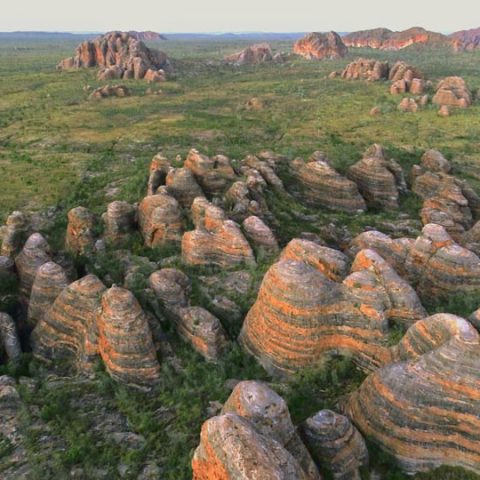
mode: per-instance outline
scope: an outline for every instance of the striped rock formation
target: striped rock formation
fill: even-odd
[[[301,239],[292,239],[282,251],[280,260],[291,260],[304,262],[318,270],[331,280],[341,282],[347,276],[350,265],[350,259],[344,254],[337,250],[319,245],[312,241]]]
[[[331,31],[327,33],[313,32],[298,40],[294,45],[293,50],[295,54],[300,55],[310,60],[313,59],[317,60],[328,59],[336,59],[344,57],[348,51],[341,38],[336,32]]]
[[[282,181],[276,173],[277,163],[279,161],[279,157],[272,152],[260,152],[257,156],[253,155],[249,155],[242,160],[242,168],[247,167],[255,170],[259,172],[267,184],[274,189],[279,190],[284,190],[284,186]],[[285,158],[281,159],[285,161]]]
[[[16,326],[12,317],[5,313],[0,312],[0,364],[8,362],[15,362],[19,359],[22,352]]]
[[[0,252],[0,255],[10,257],[17,255],[21,249],[26,238],[28,229],[28,220],[22,212],[14,211],[7,218],[3,234],[2,235],[2,240]]]
[[[472,228],[462,234],[459,243],[462,246],[474,252],[477,256],[480,255],[480,221],[477,221]]]
[[[101,301],[101,309],[97,316],[97,321],[99,337],[99,351],[108,371],[112,378],[120,382],[140,387],[148,387],[158,381],[160,372],[148,320],[139,303],[132,293],[125,289],[114,286],[103,294]]]
[[[341,77],[345,79],[376,81],[388,79],[389,71],[389,66],[388,62],[362,58],[359,58],[347,65],[341,74]]]
[[[273,56],[271,48],[269,44],[265,43],[255,44],[248,47],[241,51],[224,57],[224,60],[226,63],[238,65],[254,65],[266,62],[273,62]]]
[[[265,249],[264,250],[271,253],[275,253],[279,251],[278,243],[271,229],[257,216],[249,216],[242,222],[242,229],[246,237],[254,247]]]
[[[263,382],[255,381],[242,381],[236,385],[222,409],[221,414],[235,414],[248,420],[256,429],[260,433],[275,440],[293,455],[304,471],[307,477],[312,480],[321,478],[317,469],[309,453],[300,439],[292,422],[286,402]]]
[[[100,306],[101,297],[107,288],[95,275],[88,275],[72,283],[61,292],[51,307],[42,317],[36,326],[32,334],[32,340],[33,352],[36,357],[45,361],[67,361],[81,372],[87,372],[91,370],[99,352],[98,341],[98,333],[96,317]]]
[[[267,209],[266,205],[263,198],[259,199],[257,195],[255,195],[255,191],[251,192],[246,182],[242,181],[235,181],[225,194],[225,199],[231,206],[228,210],[228,217],[238,222],[241,222],[251,215],[256,216],[263,216]]]
[[[15,263],[20,282],[20,298],[22,303],[26,306],[28,301],[37,271],[41,265],[50,261],[50,249],[48,244],[44,237],[38,233],[33,233],[27,240],[22,250],[15,259]]]
[[[291,164],[295,175],[302,186],[304,199],[309,205],[316,207],[324,207],[332,210],[336,210],[348,212],[361,212],[366,210],[366,205],[364,200],[360,194],[356,184],[339,173],[330,165],[328,160],[322,152],[315,152],[312,156],[309,162],[305,163],[302,159],[296,159]]]
[[[387,161],[383,149],[380,145],[375,144],[366,151],[362,160],[361,160],[349,168],[347,173],[347,177],[358,185],[359,190],[369,207],[385,209],[398,209],[399,205],[399,194],[406,190],[406,185],[403,175],[402,169],[398,163],[391,159]]]
[[[127,238],[131,234],[135,231],[135,220],[136,212],[134,207],[126,201],[114,201],[107,205],[107,212],[104,213],[102,217],[105,225],[105,238],[111,242],[115,243]]]
[[[154,195],[157,191],[158,187],[165,185],[167,175],[171,168],[171,163],[162,153],[158,153],[158,154],[154,156],[150,164],[149,172],[149,176],[147,188],[147,195]]]
[[[181,209],[176,199],[162,190],[158,194],[146,196],[141,202],[138,209],[138,223],[146,245],[150,247],[156,247],[172,242],[180,243],[183,232],[183,219]]]
[[[454,76],[444,78],[438,83],[436,92],[432,100],[432,102],[438,105],[445,105],[454,107],[467,108],[472,104],[472,94],[462,77]]]
[[[452,166],[450,162],[444,157],[442,153],[437,150],[433,149],[428,149],[422,156],[420,166],[425,170],[436,172],[443,172],[449,174],[452,170]]]
[[[229,343],[227,335],[219,319],[203,308],[197,306],[195,307],[186,307],[178,309],[177,314],[176,329],[180,336],[186,341],[208,361],[215,361],[219,359],[226,350]]]
[[[210,480],[214,479],[229,480],[308,480],[307,476],[293,456],[279,443],[270,437],[263,435],[247,420],[235,414],[227,414],[211,418],[203,424],[201,432],[200,443],[195,452],[192,460],[193,480]]]
[[[6,256],[0,256],[0,275],[10,276],[11,275],[15,275],[14,270],[15,272],[15,264],[14,260],[10,257]]]
[[[186,307],[188,304],[188,299],[191,292],[191,283],[189,278],[182,271],[172,268],[165,268],[151,274],[149,278],[149,285],[155,294],[156,298],[160,300],[163,306],[166,311],[175,314],[178,308]]]
[[[446,314],[438,314],[418,322],[411,327],[399,346],[401,360],[381,368],[367,377],[358,390],[349,398],[347,412],[361,432],[372,439],[384,450],[395,456],[397,461],[408,474],[433,469],[441,465],[459,466],[480,474],[480,378],[480,340],[478,332],[467,322],[461,318]]]
[[[168,193],[176,199],[183,208],[190,208],[195,198],[204,196],[203,191],[195,179],[192,171],[186,168],[175,168],[170,170],[166,178],[166,184]]]
[[[361,480],[359,468],[363,467],[368,465],[368,451],[364,439],[356,428],[347,417],[336,413],[330,410],[321,410],[313,416],[308,418],[300,427],[300,435],[317,463],[330,471],[336,480]]]
[[[235,179],[235,173],[228,158],[222,155],[218,155],[211,158],[205,155],[200,154],[196,149],[191,149],[185,161],[184,167],[192,171],[197,181],[205,192],[209,195],[213,195],[223,193],[227,188]]]
[[[65,270],[59,265],[53,262],[49,261],[38,268],[32,288],[28,308],[27,321],[29,328],[34,328],[43,317],[58,296],[69,283]]]
[[[203,202],[197,202],[194,209],[192,206],[192,217],[196,226],[195,230],[187,232],[182,237],[182,258],[190,265],[216,265],[222,267],[235,266],[243,263],[254,265],[255,261],[252,249],[241,231],[240,227],[235,222],[226,219],[223,210],[211,204]]]
[[[243,347],[257,358],[266,369],[274,373],[287,374],[306,366],[317,364],[333,353],[349,354],[362,369],[370,370],[390,361],[391,353],[388,348],[389,322],[394,321],[408,326],[425,315],[425,311],[412,288],[374,251],[365,250],[359,252],[352,266],[351,274],[340,283],[334,282],[314,267],[302,261],[281,260],[268,270],[263,280],[256,302],[247,314],[239,339]]]
[[[95,221],[93,214],[86,208],[80,206],[72,209],[68,212],[68,222],[65,243],[65,249],[75,255],[84,255],[92,252],[94,249],[95,240],[93,232]]]

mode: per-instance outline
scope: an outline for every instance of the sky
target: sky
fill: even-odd
[[[480,0],[457,0],[452,4],[437,0],[404,0],[400,3],[386,0],[300,0],[296,1],[274,0],[131,0],[126,2],[121,0],[1,0],[0,31],[49,31],[102,32],[112,30],[151,30],[163,33],[182,32],[294,32],[334,30],[340,32],[359,30],[384,26],[394,30],[400,30],[415,26],[422,26],[428,29],[446,33],[480,26]]]

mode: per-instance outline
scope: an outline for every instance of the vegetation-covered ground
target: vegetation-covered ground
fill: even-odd
[[[437,148],[453,160],[458,172],[478,187],[480,139],[480,103],[446,118],[440,118],[434,105],[414,115],[397,111],[400,98],[389,95],[388,84],[325,79],[327,75],[360,55],[393,61],[403,59],[422,69],[433,80],[448,75],[462,75],[473,90],[480,89],[478,69],[480,54],[410,49],[399,52],[356,51],[340,61],[311,62],[295,57],[282,65],[235,68],[219,64],[222,57],[246,45],[235,40],[169,41],[156,44],[175,59],[176,78],[159,86],[161,95],[144,95],[148,86],[143,82],[125,81],[134,94],[130,97],[89,101],[84,85],[98,86],[95,71],[56,72],[55,63],[72,53],[76,43],[44,40],[30,43],[6,40],[0,42],[0,219],[14,209],[37,213],[49,208],[53,219],[43,229],[52,247],[62,248],[68,209],[81,204],[100,214],[111,199],[140,200],[145,194],[148,166],[152,156],[161,150],[170,158],[184,157],[192,146],[207,154],[222,153],[236,160],[266,148],[285,155],[306,157],[315,150],[323,150],[341,171],[361,158],[362,152],[373,143],[379,143],[408,170],[427,148]],[[79,478],[136,478],[147,462],[156,464],[161,479],[191,479],[190,460],[211,401],[223,402],[229,394],[226,380],[251,378],[273,380],[252,360],[235,347],[219,365],[211,366],[168,331],[179,364],[174,369],[168,361],[163,362],[161,384],[150,394],[131,391],[112,382],[99,365],[95,380],[48,379],[43,368],[26,355],[20,368],[0,367],[0,372],[35,379],[31,382],[24,380],[20,389],[25,406],[22,416],[22,430],[28,438],[28,457],[35,467],[32,478],[71,478],[72,469],[79,468]],[[287,400],[294,422],[299,422],[320,408],[333,407],[337,400],[357,386],[362,378],[348,359],[333,359],[330,363],[302,373],[288,382],[274,381],[273,385]],[[329,214],[309,209],[289,198],[270,196],[269,207],[281,224],[277,232],[283,244],[302,231],[312,230],[332,220],[345,225],[354,233],[381,222],[396,220],[397,214],[371,213],[357,217]],[[93,426],[110,411],[119,413],[143,440],[135,450],[109,441]],[[109,250],[91,267],[103,278],[116,279],[117,262]],[[405,478],[389,459],[372,449],[373,462],[388,480]],[[127,246],[135,253],[157,261],[176,252],[145,249],[137,236]],[[201,305],[206,301],[197,285],[200,274],[221,274],[213,269],[191,269],[187,271],[194,283],[193,301]],[[460,479],[475,478],[454,469],[446,469],[427,475],[417,475],[417,479]],[[402,210],[415,217],[420,204],[409,195],[403,199]],[[450,299],[450,311],[471,312],[470,301]],[[253,96],[266,102],[263,111],[247,111],[244,104]],[[245,314],[255,297],[255,291],[236,299]],[[0,476],[10,448],[0,440]],[[252,273],[257,285],[270,262],[266,260]],[[53,438],[52,448],[43,448],[44,427]],[[149,304],[142,294],[142,283],[134,291],[147,309]],[[382,108],[383,116],[372,117],[368,114],[374,105]],[[272,43],[277,50],[291,51],[290,43]],[[239,322],[228,325],[230,334],[238,334]],[[0,295],[16,287],[2,284],[0,278]],[[290,181],[286,170],[282,179]],[[1,309],[14,308],[9,303]]]

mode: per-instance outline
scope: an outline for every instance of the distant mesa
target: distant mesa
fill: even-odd
[[[335,59],[344,57],[347,54],[348,50],[341,37],[335,32],[331,31],[326,33],[313,32],[298,40],[294,45],[294,53],[302,56],[308,59],[315,59],[319,60],[326,59]]]
[[[379,28],[354,32],[348,34],[341,39],[347,47],[353,47],[362,48],[366,47],[384,50],[399,50],[415,44],[426,44],[440,46],[454,46],[454,41],[450,38],[442,34],[426,30],[421,27],[413,27],[403,31],[395,32],[385,28]]]
[[[456,41],[457,49],[471,51],[480,48],[480,28],[473,28],[475,29],[464,30],[453,33],[449,37]]]
[[[66,58],[57,65],[57,69],[64,70],[84,68],[101,67],[98,78],[107,80],[114,79],[145,79],[149,81],[159,81],[164,80],[165,72],[171,71],[172,67],[169,59],[164,52],[148,48],[136,35],[128,32],[110,32],[91,41],[84,41],[77,48],[73,57]]]

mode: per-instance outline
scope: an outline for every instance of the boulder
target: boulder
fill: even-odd
[[[115,201],[108,204],[106,213],[104,213],[102,217],[105,227],[104,235],[107,240],[113,243],[116,243],[128,238],[134,231],[136,223],[135,221],[136,211],[132,205],[125,201]]]
[[[300,428],[300,434],[316,462],[328,469],[336,480],[361,480],[359,468],[368,466],[368,451],[364,439],[348,418],[330,410],[321,410],[303,422]]]
[[[469,107],[472,103],[472,95],[463,78],[456,76],[447,77],[440,81],[437,86],[436,92],[432,100],[433,103],[442,106],[458,107],[463,108]]]
[[[34,328],[43,317],[61,292],[68,286],[69,282],[65,270],[59,265],[53,262],[49,261],[40,266],[37,271],[32,288],[29,303],[27,320],[30,328]]]
[[[389,66],[388,62],[369,59],[359,58],[347,65],[341,74],[341,77],[345,79],[361,80],[376,81],[388,79],[389,71]]]
[[[149,172],[149,177],[147,191],[147,195],[154,195],[157,191],[160,186],[165,185],[167,175],[172,167],[171,168],[171,163],[162,153],[158,153],[158,154],[154,156],[150,164]]]
[[[467,321],[453,315],[439,314],[422,320],[411,327],[400,344],[401,351],[400,360],[381,368],[367,377],[360,387],[349,399],[346,410],[348,414],[362,433],[370,438],[384,450],[393,455],[404,470],[409,474],[433,469],[442,465],[458,466],[479,473],[480,469],[480,402],[480,382],[479,378],[480,364],[480,341],[478,332]]]
[[[204,196],[203,190],[197,182],[192,171],[186,168],[174,168],[176,169],[171,169],[166,177],[167,192],[177,200],[182,207],[186,208],[190,208],[195,198]]]
[[[300,439],[292,422],[286,402],[265,383],[257,381],[242,381],[236,385],[222,409],[221,414],[235,414],[249,421],[256,429],[260,433],[275,440],[291,453],[293,457],[297,460],[309,479],[315,479],[320,480],[320,475],[310,455]]]
[[[159,380],[160,370],[147,317],[133,294],[125,289],[114,286],[103,294],[101,301],[101,308],[97,316],[97,321],[99,336],[99,351],[108,372],[114,379],[120,382],[139,387],[150,387]]]
[[[88,275],[70,284],[60,293],[52,305],[39,320],[32,334],[32,344],[34,356],[45,361],[67,361],[81,372],[87,372],[92,370],[99,353],[97,322],[96,318],[100,305],[101,296],[106,290],[105,286],[95,275]]]
[[[358,185],[359,190],[369,207],[391,210],[399,209],[399,195],[406,190],[406,184],[401,166],[392,159],[386,159],[383,149],[380,145],[375,144],[366,151],[362,159],[348,169],[347,177]]]
[[[261,43],[259,44],[255,44],[248,47],[241,51],[224,57],[224,61],[227,63],[237,65],[255,65],[267,62],[272,62],[273,60],[272,50],[269,44],[265,43]]]
[[[130,92],[129,88],[124,85],[106,85],[93,90],[91,94],[89,95],[89,99],[101,99],[111,97],[123,97],[130,96]],[[106,72],[102,72],[101,77],[105,76],[110,77],[112,76],[107,74]]]
[[[249,421],[235,414],[226,414],[211,418],[204,423],[201,430],[200,443],[195,452],[192,460],[193,480],[208,480],[217,478],[224,480],[308,480],[307,476],[299,464],[288,451],[273,439],[260,433]]]
[[[7,362],[12,362],[14,363],[18,361],[22,352],[20,342],[15,323],[12,317],[6,313],[0,312],[0,363]]]
[[[398,104],[398,109],[403,112],[417,113],[419,106],[417,102],[414,98],[403,98],[399,105]]]
[[[350,213],[366,211],[366,204],[359,192],[356,184],[336,171],[330,164],[327,158],[320,152],[315,152],[312,156],[310,161],[306,163],[301,159],[297,159],[292,163],[292,167],[294,174],[303,188],[302,196],[309,205],[315,207],[324,207],[333,210],[345,211]]]
[[[348,51],[341,38],[336,32],[330,31],[332,32],[325,33],[313,32],[298,40],[294,45],[293,50],[295,54],[300,55],[308,59],[313,59],[320,60],[328,58],[329,59],[336,59],[344,57]]]
[[[95,240],[93,232],[95,223],[95,219],[92,213],[87,208],[79,206],[74,208],[69,211],[67,216],[68,222],[65,243],[65,248],[74,255],[85,255],[90,253],[94,250]]]
[[[155,195],[151,195],[144,198],[141,202],[138,209],[138,223],[146,245],[150,247],[156,247],[167,244],[171,242],[180,243],[183,232],[183,218],[180,206],[176,199],[168,194],[164,191]]]
[[[178,309],[188,305],[188,299],[191,292],[191,283],[189,278],[181,271],[173,268],[164,268],[151,274],[149,278],[149,285],[155,294],[156,298],[161,301],[162,305],[167,312],[176,315]]]
[[[242,222],[242,229],[246,237],[253,246],[264,249],[267,252],[274,253],[278,252],[279,248],[278,243],[271,229],[257,216],[249,216]]]
[[[223,210],[205,201],[203,205],[203,211],[196,214],[192,205],[192,216],[196,226],[195,230],[184,233],[182,240],[182,256],[185,262],[192,265],[216,265],[220,267],[226,267],[244,264],[255,265],[255,259],[251,248],[240,228],[235,222],[226,219]]]
[[[437,150],[429,149],[422,156],[420,166],[424,169],[433,172],[438,172],[451,173],[452,169],[451,163],[444,157],[442,153]]]
[[[9,257],[13,257],[19,253],[26,239],[28,228],[28,221],[23,212],[15,211],[7,217],[4,234],[2,236],[0,255]]]

